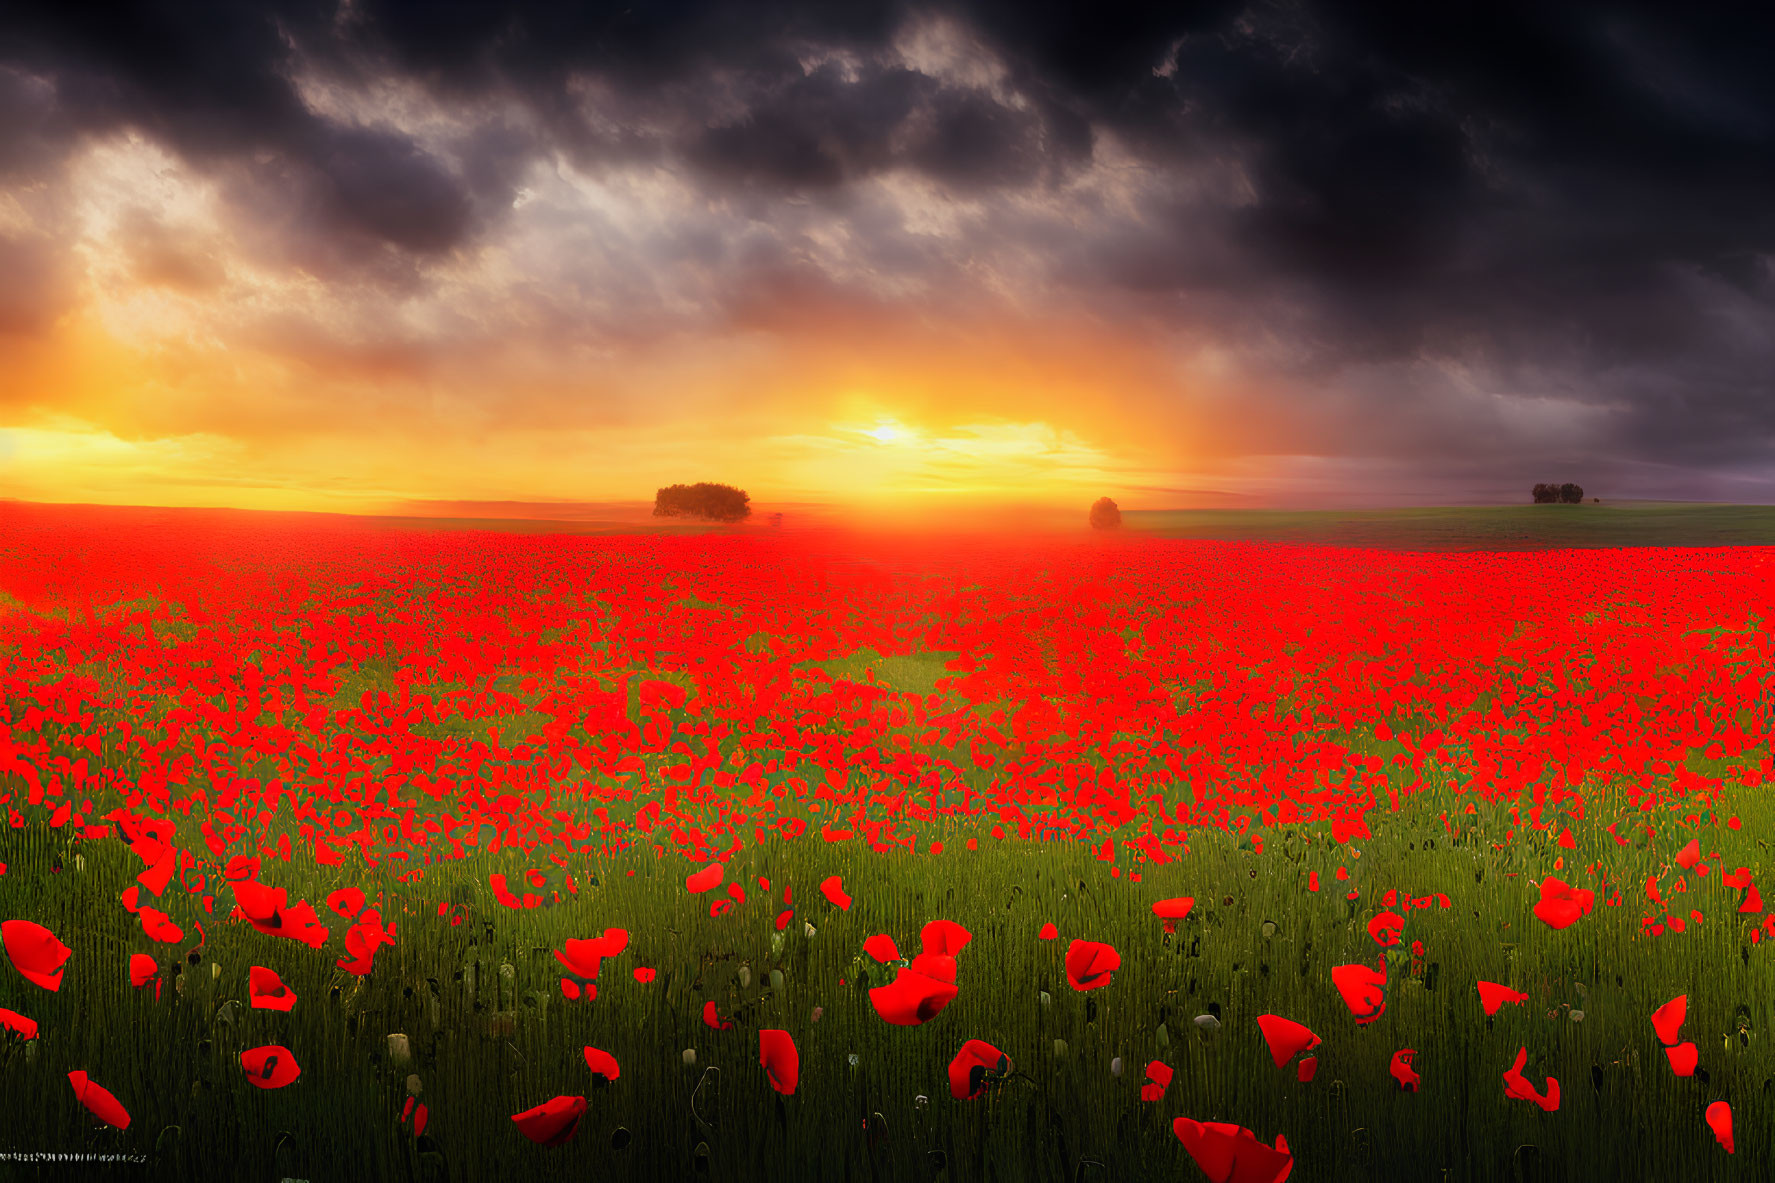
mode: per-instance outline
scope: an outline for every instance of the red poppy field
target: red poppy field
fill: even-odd
[[[1427,553],[1147,539],[899,540],[824,533],[597,536],[398,531],[338,518],[0,506],[0,1017],[0,1173],[47,1153],[117,1156],[104,1171],[184,1178],[691,1178],[1356,1180],[1761,1179],[1775,1150],[1775,908],[1766,908],[1773,556],[1764,548]]]

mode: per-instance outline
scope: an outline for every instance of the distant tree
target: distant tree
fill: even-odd
[[[1108,530],[1120,528],[1122,524],[1120,511],[1115,501],[1107,497],[1102,497],[1092,505],[1089,517],[1091,528],[1099,530]]]
[[[1550,484],[1541,483],[1535,485],[1532,491],[1534,504],[1541,504],[1554,503],[1558,501],[1560,491],[1558,486]]]
[[[703,482],[692,485],[677,484],[657,489],[654,516],[696,517],[728,522],[741,521],[750,515],[749,496],[745,491],[723,484]]]
[[[1600,498],[1592,497],[1592,503],[1600,503]]]
[[[1566,483],[1560,487],[1560,502],[1570,504],[1581,504],[1583,499],[1583,488],[1573,483]]]

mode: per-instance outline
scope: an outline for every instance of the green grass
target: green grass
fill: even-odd
[[[1375,839],[1340,848],[1301,826],[1271,832],[1262,855],[1227,833],[1203,832],[1179,862],[1130,863],[1119,881],[1088,847],[994,841],[985,821],[942,829],[943,853],[881,855],[813,840],[748,849],[726,865],[749,901],[723,918],[683,889],[691,864],[641,849],[616,859],[575,858],[580,890],[557,905],[513,912],[492,900],[486,874],[520,867],[502,855],[436,866],[414,887],[384,873],[267,863],[264,879],[316,904],[334,934],[322,952],[220,921],[158,1000],[127,985],[127,954],[151,947],[115,899],[140,864],[116,843],[72,844],[62,833],[8,832],[0,914],[44,921],[75,949],[60,993],[45,993],[5,969],[0,1002],[42,1022],[37,1044],[0,1046],[0,1148],[152,1153],[151,1177],[490,1179],[1200,1179],[1169,1127],[1175,1116],[1234,1122],[1291,1143],[1299,1180],[1764,1179],[1771,1154],[1775,946],[1751,947],[1732,891],[1688,877],[1707,922],[1656,940],[1639,935],[1640,887],[1688,834],[1668,830],[1655,846],[1616,847],[1594,809],[1561,877],[1598,888],[1575,864],[1599,858],[1625,899],[1558,933],[1531,918],[1532,880],[1552,870],[1553,830],[1497,848],[1508,814],[1450,836],[1435,816],[1455,800],[1425,794],[1401,814],[1374,816]],[[925,921],[957,920],[975,934],[959,959],[960,998],[923,1027],[889,1027],[872,1012],[865,990],[889,977],[860,952],[865,937],[887,931],[910,956]],[[1424,976],[1392,952],[1386,1015],[1359,1028],[1330,985],[1330,967],[1380,955],[1363,927],[1387,889],[1452,898],[1450,910],[1409,911],[1405,942],[1424,941]],[[349,881],[361,884],[401,931],[366,979],[333,968],[345,922],[324,910],[324,895]],[[613,925],[632,932],[629,951],[604,966],[596,1001],[563,1000],[553,950]],[[995,1043],[1025,1075],[986,1099],[957,1103],[946,1090],[946,1063],[970,1037]],[[1708,1083],[1673,1078],[1648,1023],[1653,1008],[1683,992]],[[1298,1019],[1324,1038],[1313,1083],[1272,1066],[1254,1019],[1262,1012]],[[520,1138],[508,1118],[559,1093],[587,1095],[591,1107],[570,1144],[547,1151]],[[1746,795],[1743,831],[1703,830],[1703,849],[1764,872],[1768,799]],[[1072,938],[1108,940],[1124,959],[1108,988],[1073,992],[1061,964]],[[89,1130],[64,1077],[77,1067],[114,1092],[135,1117],[129,1131]],[[790,1030],[802,1054],[800,1089],[779,1100],[756,1061],[759,1027]],[[291,1047],[304,1071],[297,1085],[262,1093],[243,1081],[238,1052],[272,1042]],[[1521,1045],[1530,1049],[1530,1079],[1559,1078],[1565,1095],[1556,1114],[1503,1096],[1501,1075]],[[250,965],[274,967],[301,997],[290,1015],[244,1008]],[[1726,1157],[1701,1121],[1706,1103],[1719,1097],[1735,1108],[1738,1153]],[[1530,993],[1487,1023],[1472,986],[1483,977]],[[419,1143],[397,1123],[410,1071],[432,1116]],[[1414,1047],[1423,1090],[1399,1094],[1386,1070],[1393,1051]],[[622,1078],[594,1090],[581,1053],[588,1043],[615,1054]],[[1178,1073],[1162,1102],[1139,1100],[1144,1064],[1158,1057]],[[1198,905],[1168,940],[1150,902],[1187,893]],[[856,903],[839,913],[816,890],[826,874],[841,874]],[[779,938],[772,925],[785,883],[794,887],[795,918]],[[437,899],[459,900],[469,919],[457,928],[436,916]],[[736,1028],[714,1033],[699,1018],[711,997]],[[389,1062],[388,1034],[408,1035],[413,1063]],[[1205,1039],[1191,1020],[1218,1004],[1223,1026]],[[692,1106],[693,1091],[714,1067],[719,1090]],[[873,1145],[865,1126],[878,1114],[887,1134]],[[637,964],[658,969],[651,985],[631,980]],[[1060,926],[1058,942],[1035,939],[1045,921]]]
[[[1418,508],[1334,511],[1258,510],[1128,511],[1122,515],[1127,532],[1162,537],[1263,541],[1410,550],[1519,550],[1576,547],[1704,547],[1775,544],[1775,506],[1639,502],[1614,504]]]
[[[884,657],[872,649],[866,649],[842,658],[801,663],[798,668],[819,668],[835,679],[865,684],[870,681],[900,693],[911,692],[926,696],[935,693],[937,680],[948,675],[945,664],[961,655],[955,651],[922,652],[908,655]]]

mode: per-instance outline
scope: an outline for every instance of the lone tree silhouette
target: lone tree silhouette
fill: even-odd
[[[1582,503],[1584,490],[1578,485],[1571,483],[1557,485],[1548,483],[1535,485],[1532,491],[1534,503],[1539,504],[1561,503],[1574,504]]]
[[[1115,502],[1107,497],[1102,497],[1092,505],[1089,518],[1091,527],[1100,530],[1107,530],[1120,528],[1122,524],[1120,511]]]
[[[749,496],[745,491],[723,484],[702,482],[692,485],[677,484],[657,489],[654,516],[696,517],[728,522],[741,521],[750,515]]]

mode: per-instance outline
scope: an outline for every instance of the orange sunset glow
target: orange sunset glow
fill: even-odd
[[[556,217],[658,220],[661,194],[688,203],[683,187],[662,176],[595,183],[567,172],[517,204],[503,238],[428,264],[396,285],[331,281],[264,255],[263,229],[231,221],[217,186],[143,138],[127,134],[88,146],[68,163],[69,247],[56,274],[66,302],[0,346],[7,381],[3,453],[9,494],[35,500],[377,512],[412,501],[636,500],[685,474],[717,474],[767,500],[816,500],[867,506],[930,497],[1051,503],[1175,482],[1178,472],[1209,461],[1214,409],[1167,406],[1163,394],[1181,386],[1224,395],[1231,384],[1140,332],[1105,324],[1089,311],[1017,310],[971,293],[930,293],[917,303],[837,287],[813,270],[764,275],[727,293],[720,309],[689,308],[686,323],[635,324],[605,339],[537,293],[534,268],[557,247],[523,225],[547,204]],[[662,271],[658,286],[695,281]],[[15,194],[14,220],[32,224]]]

